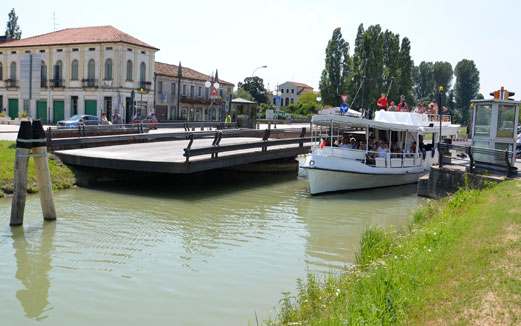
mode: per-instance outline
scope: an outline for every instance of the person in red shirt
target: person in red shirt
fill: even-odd
[[[399,112],[409,112],[407,103],[404,95],[401,95],[400,98],[400,102],[398,106],[399,110]]]
[[[378,108],[380,110],[386,110],[388,105],[388,100],[385,95],[385,93],[381,93],[381,98],[379,98],[377,102]]]

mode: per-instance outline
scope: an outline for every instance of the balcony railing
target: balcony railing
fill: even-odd
[[[51,79],[50,82],[51,87],[54,88],[63,88],[65,84],[63,79]]]
[[[191,104],[204,104],[208,105],[211,104],[211,100],[209,99],[205,99],[204,97],[200,97],[194,96],[195,97],[189,96],[181,96],[180,102],[182,103]]]
[[[97,88],[98,86],[98,79],[89,78],[87,79],[82,79],[82,84],[84,88]]]
[[[40,85],[41,88],[46,88],[48,87],[48,83],[47,79],[42,79]]]
[[[145,91],[151,90],[152,82],[148,81],[140,81],[139,84],[139,89],[140,89],[147,90]]]
[[[10,88],[15,88],[19,87],[18,82],[18,80],[14,79],[7,79],[3,81],[5,82],[4,83],[5,87]]]

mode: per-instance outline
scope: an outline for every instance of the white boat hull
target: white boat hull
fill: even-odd
[[[364,189],[408,184],[418,182],[418,180],[425,172],[423,171],[415,173],[405,174],[365,174],[352,172],[325,170],[316,168],[307,168],[311,194],[316,194],[335,191]]]

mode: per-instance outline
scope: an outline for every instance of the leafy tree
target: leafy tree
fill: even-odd
[[[399,57],[400,49],[399,36],[398,34],[394,34],[390,31],[386,30],[384,34],[384,64],[385,68],[384,73],[384,77],[388,80],[393,79],[392,84],[394,85],[388,84],[387,88],[388,92],[386,95],[390,99],[398,99],[399,95],[398,90],[395,86],[399,71]]]
[[[452,65],[448,62],[435,62],[433,65],[433,76],[436,90],[442,85],[447,92],[450,88],[453,77],[454,71],[453,73]]]
[[[264,83],[262,78],[256,76],[254,77],[248,77],[244,79],[244,82],[238,82],[238,90],[242,89],[248,92],[253,98],[257,103],[268,103],[268,93],[264,86]]]
[[[470,101],[476,98],[480,87],[479,76],[479,72],[472,60],[463,59],[456,65],[455,70],[456,79],[455,88],[455,96],[456,108],[459,112],[461,117],[460,123],[467,124],[470,118]]]
[[[325,67],[322,72],[321,78],[319,83],[319,87],[321,91],[323,103],[328,105],[339,106],[342,102],[340,95],[347,93],[349,78],[351,71],[351,59],[349,55],[349,43],[344,40],[340,28],[336,28],[333,32],[332,38],[328,43],[326,50]]]
[[[409,107],[415,106],[415,101],[412,96],[412,89],[413,85],[412,76],[412,70],[414,65],[410,55],[410,43],[409,38],[405,37],[402,39],[399,58],[399,62],[400,70],[399,77],[396,84],[399,94],[405,96],[408,103]]]
[[[233,98],[241,98],[252,101],[255,99],[253,97],[250,93],[244,89],[238,88],[233,94]]]
[[[18,17],[15,12],[14,8],[12,8],[8,15],[8,20],[6,25],[6,29],[5,36],[10,37],[14,39],[20,39],[22,33],[18,24],[17,25]]]
[[[315,106],[318,106],[317,99],[318,94],[311,92],[306,92],[300,96],[298,100],[298,104],[302,104],[303,105],[307,104]]]
[[[357,95],[360,91],[365,74],[364,72],[365,56],[362,39],[365,31],[362,23],[358,28],[357,35],[355,39],[354,50],[352,61],[352,67],[350,79],[350,82],[348,86],[348,93],[351,97],[351,107],[361,107],[361,100]]]
[[[414,67],[413,74],[413,78],[415,86],[414,88],[416,97],[419,100],[424,100],[433,96],[436,87],[434,77],[433,79],[434,65],[430,62],[422,61],[418,67]]]

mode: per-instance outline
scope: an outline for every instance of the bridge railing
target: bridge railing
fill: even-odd
[[[189,137],[189,141],[188,145],[184,150],[184,155],[186,159],[186,163],[189,163],[190,158],[192,157],[204,155],[211,155],[211,158],[218,158],[219,153],[236,151],[259,148],[264,152],[266,152],[268,147],[287,145],[298,144],[300,149],[308,149],[309,146],[304,147],[304,143],[311,143],[311,137],[305,137],[306,132],[306,128],[302,128],[301,135],[297,138],[279,139],[269,140],[270,129],[266,129],[263,139],[260,141],[228,145],[219,145],[222,137],[222,132],[215,132],[214,140],[211,146],[202,148],[191,148],[194,138],[193,133]]]

